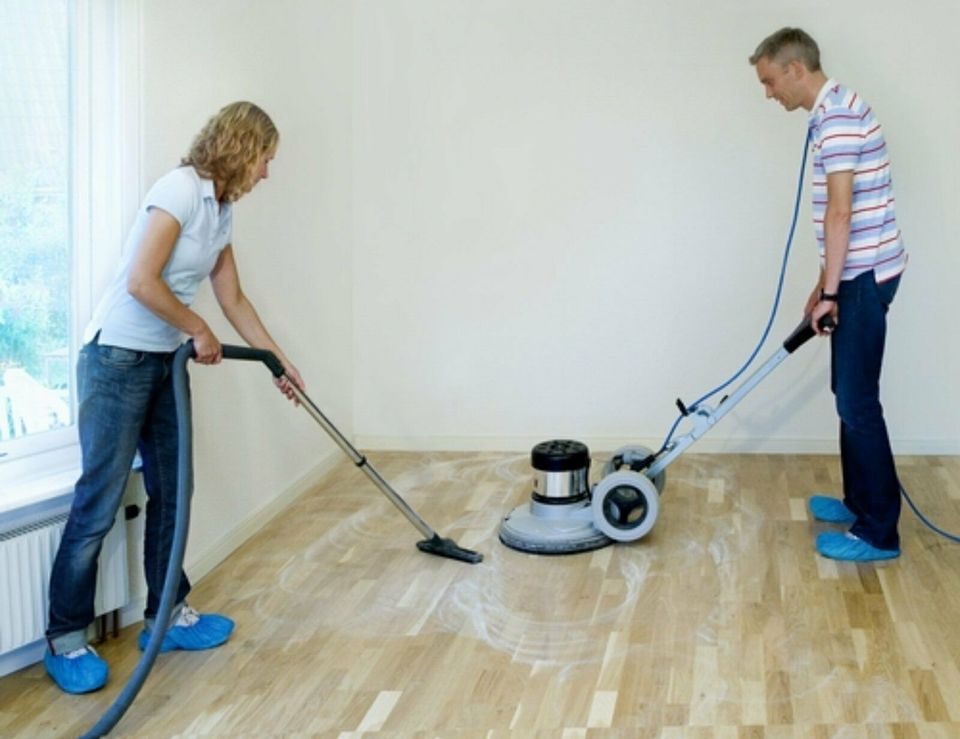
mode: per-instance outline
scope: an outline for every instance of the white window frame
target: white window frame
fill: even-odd
[[[70,370],[73,374],[83,332],[97,302],[120,259],[126,227],[132,220],[140,198],[142,163],[141,143],[142,97],[142,0],[71,0],[70,9],[74,36],[71,50],[72,140],[70,223],[73,232],[72,269]],[[80,458],[76,422],[76,393],[73,389],[73,425],[6,442],[3,449],[9,455],[0,459],[0,513],[71,491],[79,470]]]

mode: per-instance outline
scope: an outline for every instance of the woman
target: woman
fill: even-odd
[[[279,140],[277,129],[264,111],[247,101],[228,105],[208,121],[179,167],[158,180],[145,197],[127,240],[123,263],[88,325],[78,363],[79,414],[78,423],[83,465],[69,518],[52,571],[45,665],[50,676],[65,692],[82,693],[99,689],[107,682],[108,664],[87,644],[86,629],[93,620],[97,562],[102,540],[113,524],[136,450],[140,452],[147,495],[144,560],[148,596],[139,645],[144,649],[154,624],[173,538],[176,496],[177,424],[171,377],[172,357],[186,334],[193,339],[197,363],[214,364],[222,360],[221,343],[205,321],[189,307],[201,282],[209,276],[220,309],[246,343],[276,353],[291,380],[302,389],[302,379],[268,333],[240,286],[232,246],[232,204],[266,177]],[[235,624],[223,615],[198,613],[185,603],[191,585],[182,571],[175,607],[161,650],[212,648],[227,641]],[[292,399],[293,393],[286,379],[279,379],[278,388]]]

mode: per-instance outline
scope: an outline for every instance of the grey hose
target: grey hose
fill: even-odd
[[[191,407],[186,368],[187,361],[195,355],[193,343],[189,341],[177,350],[173,358],[172,376],[178,425],[178,461],[175,530],[155,624],[146,648],[137,666],[119,695],[98,721],[81,739],[92,739],[107,735],[121,719],[137,696],[152,668],[168,628],[181,573],[189,527],[190,505],[193,490],[192,435]]]

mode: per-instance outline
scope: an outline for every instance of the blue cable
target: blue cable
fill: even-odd
[[[700,404],[720,392],[738,379],[746,370],[754,360],[767,339],[778,310],[789,256],[797,224],[802,193],[804,175],[809,147],[810,133],[808,129],[804,144],[792,219],[787,238],[774,300],[770,315],[759,342],[743,366],[727,381],[700,397],[687,409],[691,412],[695,412]],[[960,536],[944,531],[931,522],[919,509],[910,497],[905,488],[901,484],[900,492],[918,519],[931,530],[949,540],[960,543]],[[674,422],[656,456],[666,450],[677,428],[685,416],[681,413]]]
[[[808,128],[804,141],[802,158],[798,176],[796,193],[792,219],[785,246],[774,301],[768,321],[756,346],[744,364],[735,374],[722,384],[700,397],[687,409],[691,412],[696,411],[700,404],[721,391],[737,380],[746,370],[754,360],[765,342],[768,336],[776,316],[781,298],[788,260],[793,241],[799,213],[810,138],[810,133]],[[669,431],[658,454],[664,451],[668,446],[679,424],[686,415],[681,414],[675,421]]]
[[[960,536],[946,532],[935,525],[925,516],[921,512],[912,500],[904,487],[900,484],[900,492],[914,513],[920,520],[923,524],[936,533],[954,542],[960,543]]]

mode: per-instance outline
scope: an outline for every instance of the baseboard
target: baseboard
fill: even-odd
[[[264,506],[252,512],[232,529],[224,533],[219,539],[205,547],[194,541],[191,546],[201,550],[199,556],[185,566],[185,571],[192,582],[197,583],[238,548],[299,497],[317,484],[340,460],[340,452],[335,449],[329,452],[312,468]],[[120,623],[122,627],[140,622],[146,603],[146,592],[135,595],[131,600],[120,612]]]
[[[319,482],[339,461],[340,452],[334,449],[321,459],[319,463],[272,500],[246,517],[243,521],[210,545],[201,549],[201,555],[185,569],[192,582],[198,582],[266,524]],[[41,639],[0,655],[0,677],[37,663],[41,661],[47,643]],[[119,617],[121,628],[141,622],[146,598],[145,593],[134,597],[120,610]]]
[[[238,548],[296,500],[300,496],[316,485],[335,465],[339,460],[340,454],[338,450],[332,450],[312,468],[264,506],[252,512],[232,529],[224,533],[219,539],[207,546],[199,546],[195,541],[191,543],[191,547],[200,549],[199,556],[184,567],[191,582],[197,583]],[[146,593],[141,593],[134,596],[120,612],[120,625],[125,627],[142,621],[146,600]]]
[[[561,436],[518,437],[444,436],[409,437],[360,434],[356,438],[356,446],[366,450],[380,450],[426,452],[446,451],[461,452],[477,451],[484,452],[496,451],[526,453],[539,442],[553,438],[565,438]],[[837,438],[803,439],[760,439],[756,438],[726,439],[704,437],[691,447],[691,453],[720,454],[839,454]],[[942,456],[960,456],[960,440],[926,439],[894,439],[892,443],[895,455]],[[663,438],[627,438],[576,436],[577,439],[596,452],[609,452],[626,445],[640,445],[657,450],[663,442]]]
[[[359,435],[357,439],[357,447],[370,450],[416,451],[420,452],[441,451],[465,452],[470,451],[492,452],[496,451],[526,453],[537,443],[553,438],[575,438],[597,453],[610,452],[627,445],[642,445],[654,450],[660,448],[664,438],[638,438],[547,435],[536,437],[411,437],[369,436]],[[739,454],[758,453],[834,453],[837,449],[837,440],[734,440],[702,438],[690,450],[696,453],[735,453]]]
[[[40,639],[0,655],[0,678],[35,664],[41,662],[47,647],[46,639]],[[95,637],[96,621],[88,629],[87,638],[92,641]],[[142,615],[142,605],[140,610]]]
[[[46,643],[45,639],[41,639],[0,655],[0,678],[42,661],[44,652],[46,648]]]
[[[264,526],[303,494],[315,486],[338,462],[341,456],[339,450],[334,449],[329,452],[312,468],[281,493],[265,505],[249,514],[245,519],[215,542],[202,550],[200,555],[185,567],[188,576],[192,582],[198,582]]]

